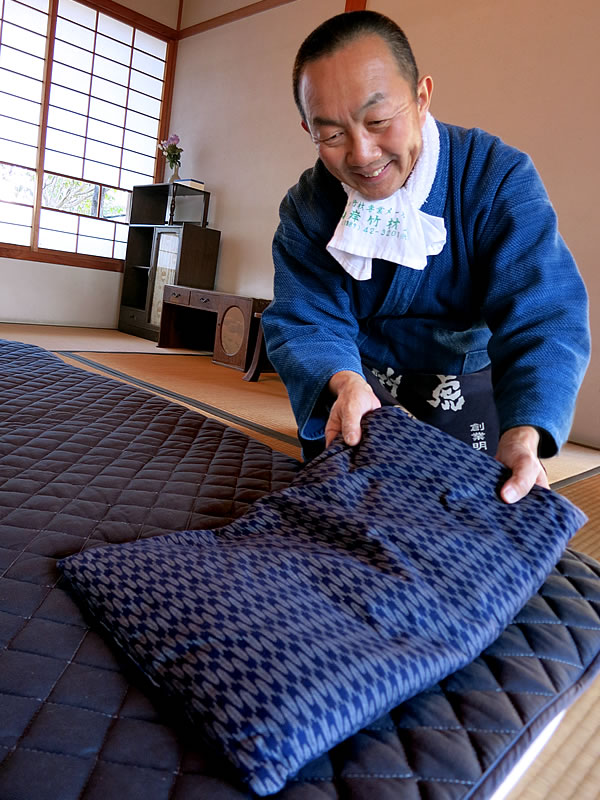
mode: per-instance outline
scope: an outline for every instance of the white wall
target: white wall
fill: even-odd
[[[240,9],[251,4],[252,0],[184,0],[181,27],[182,29],[199,23]]]
[[[272,274],[271,242],[278,220],[278,206],[287,189],[296,182],[301,171],[314,163],[315,150],[307,134],[301,129],[291,90],[291,74],[294,57],[301,40],[323,20],[344,10],[345,0],[298,0],[288,4],[182,40],[179,47],[170,131],[181,135],[183,150],[181,175],[204,180],[211,194],[210,226],[222,231],[216,289],[265,298],[272,298]]]
[[[177,26],[179,6],[179,0],[117,0],[119,4],[176,30]]]
[[[4,287],[0,295],[0,320],[7,322],[31,323],[106,328],[117,328],[120,291],[122,277],[120,273],[30,261],[0,258],[0,284]]]

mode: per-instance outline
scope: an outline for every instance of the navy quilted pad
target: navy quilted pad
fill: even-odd
[[[137,665],[217,742],[255,792],[264,795],[278,790],[304,765],[404,701],[468,664],[493,642],[544,581],[585,516],[562,497],[537,487],[514,507],[503,504],[496,493],[506,473],[499,463],[426,425],[409,419],[397,408],[384,408],[367,417],[361,446],[351,449],[338,442],[302,472],[289,488],[260,499],[246,516],[219,530],[175,533],[128,545],[90,549],[61,563],[66,574],[93,614]]]

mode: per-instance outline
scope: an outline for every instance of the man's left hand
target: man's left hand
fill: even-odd
[[[500,437],[496,459],[512,470],[512,475],[502,488],[500,494],[505,503],[512,503],[516,502],[528,494],[535,483],[545,488],[550,488],[546,473],[537,455],[539,440],[539,433],[535,428],[528,426],[520,426],[508,430]]]

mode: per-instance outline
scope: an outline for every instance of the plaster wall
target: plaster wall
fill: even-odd
[[[116,0],[119,4],[176,30],[179,8],[179,0]]]
[[[205,21],[240,9],[251,4],[254,0],[184,0],[182,19],[182,29]]]
[[[278,222],[278,206],[287,189],[296,182],[301,171],[314,163],[315,149],[307,134],[301,129],[291,90],[291,72],[296,51],[301,40],[323,20],[344,10],[344,0],[297,0],[268,11],[180,40],[170,130],[180,135],[183,148],[181,176],[202,179],[211,193],[209,225],[222,231],[216,289],[264,298],[272,298],[272,276],[271,241]]]
[[[7,322],[109,328],[117,328],[120,291],[122,277],[121,273],[0,257],[0,282],[4,288],[0,295],[0,321]]]

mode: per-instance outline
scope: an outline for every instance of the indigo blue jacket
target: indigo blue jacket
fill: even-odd
[[[362,365],[392,367],[398,371],[454,375],[470,373],[491,365],[501,432],[518,425],[534,425],[543,431],[542,456],[553,455],[566,439],[572,422],[575,401],[590,355],[587,295],[573,258],[559,234],[555,212],[530,157],[477,128],[470,130],[439,123],[440,155],[433,187],[421,210],[444,218],[448,239],[440,255],[430,256],[423,272],[374,259],[372,279],[360,282],[350,277],[326,250],[347,200],[340,182],[320,162],[305,172],[283,200],[273,246],[275,270],[274,299],[262,316],[269,357],[286,385],[302,439],[322,439],[327,415],[324,389],[332,375],[344,369],[363,374]]]

